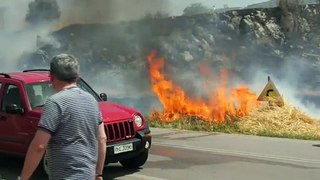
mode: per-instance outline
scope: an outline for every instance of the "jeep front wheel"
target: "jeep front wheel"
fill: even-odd
[[[138,169],[140,167],[144,165],[148,158],[148,151],[145,151],[141,153],[137,156],[129,159],[127,159],[119,162],[123,165],[121,166],[124,166],[126,168]]]
[[[49,171],[47,162],[47,158],[46,155],[45,155],[42,160],[42,165],[44,172],[48,175],[49,175]]]

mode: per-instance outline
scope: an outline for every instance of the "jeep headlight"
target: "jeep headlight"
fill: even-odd
[[[138,115],[135,115],[134,118],[135,124],[138,126],[136,127],[141,127],[143,122],[142,117]]]

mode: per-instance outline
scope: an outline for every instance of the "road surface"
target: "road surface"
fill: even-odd
[[[105,179],[117,179],[122,180],[126,179],[135,180],[175,180],[179,179],[190,180],[198,179],[231,180],[309,180],[320,180],[320,141],[309,141],[249,136],[235,135],[230,135],[215,133],[205,133],[152,128],[153,142],[148,162],[142,169],[136,170],[128,170],[123,168],[118,164],[112,164],[107,166],[105,170]],[[14,179],[18,174],[22,165],[22,160],[8,157],[0,157],[0,174],[5,178],[9,180]],[[33,179],[47,179],[40,170]]]

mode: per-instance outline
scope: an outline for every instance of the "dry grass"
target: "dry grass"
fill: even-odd
[[[282,137],[300,137],[304,139],[320,139],[320,121],[312,118],[298,109],[292,106],[287,103],[281,103],[277,100],[269,100],[269,103],[264,103],[259,107],[255,110],[250,113],[249,116],[241,117],[237,123],[240,131],[246,134],[259,135],[264,135]]]
[[[153,116],[149,117],[149,122],[152,127],[173,128],[200,131],[205,131],[229,133],[234,133],[263,136],[277,137],[312,140],[320,140],[320,121],[312,118],[298,109],[279,99],[268,99],[268,101],[263,103],[246,117],[227,117],[226,122],[219,124],[202,120],[196,117],[187,116],[172,122],[166,122],[161,120],[161,116]]]

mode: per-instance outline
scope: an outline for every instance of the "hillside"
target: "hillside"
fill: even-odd
[[[195,88],[196,80],[190,84],[190,77],[197,77],[194,73],[200,67],[206,66],[211,68],[214,73],[225,68],[231,75],[231,83],[243,82],[247,84],[254,83],[257,73],[264,73],[269,74],[278,79],[289,76],[293,76],[296,86],[312,92],[307,96],[303,91],[298,98],[310,98],[310,94],[319,87],[319,73],[320,47],[319,19],[320,5],[303,5],[294,7],[290,5],[281,7],[246,9],[217,14],[206,14],[186,17],[184,16],[164,18],[146,18],[139,21],[125,22],[118,24],[74,24],[63,28],[52,33],[61,46],[56,49],[47,44],[43,49],[48,52],[50,56],[59,52],[66,52],[76,55],[80,60],[83,67],[83,73],[92,83],[96,83],[99,90],[106,91],[113,96],[133,97],[152,96],[148,75],[148,64],[146,58],[152,49],[156,50],[163,57],[167,60],[166,74],[192,94]],[[101,81],[109,82],[107,86],[101,86]],[[297,72],[295,67],[301,67]]]

